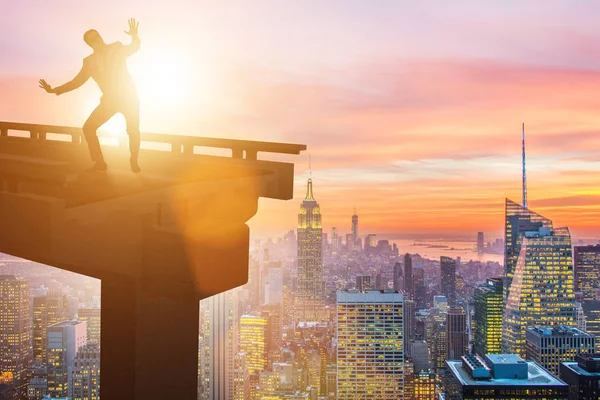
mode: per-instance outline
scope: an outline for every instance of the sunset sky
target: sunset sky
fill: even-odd
[[[142,131],[304,143],[310,150],[299,157],[274,157],[296,162],[296,198],[288,202],[263,200],[251,224],[254,233],[280,235],[295,226],[308,175],[308,152],[312,159],[314,194],[321,206],[325,228],[348,232],[354,205],[359,212],[361,234],[373,233],[428,234],[432,236],[503,232],[504,197],[520,201],[521,122],[525,122],[528,145],[529,207],[560,224],[569,226],[575,238],[600,236],[600,3],[557,1],[532,2],[434,1],[213,1],[20,0],[3,5],[0,29],[0,120],[81,126],[98,101],[100,92],[92,81],[78,91],[55,98],[37,88],[37,80],[44,77],[53,87],[69,80],[80,70],[82,58],[91,52],[81,37],[87,29],[96,28],[108,42],[120,40],[128,44],[127,21],[132,16],[140,21],[141,51],[128,61],[142,100]],[[106,128],[124,134],[124,121],[117,117]]]

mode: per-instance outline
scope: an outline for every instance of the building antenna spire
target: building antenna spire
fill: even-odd
[[[525,140],[524,121],[522,124],[522,187],[523,207],[527,209],[527,191],[526,170],[526,159]]]
[[[309,153],[309,179],[313,178],[312,177],[312,173],[311,160],[311,156]]]

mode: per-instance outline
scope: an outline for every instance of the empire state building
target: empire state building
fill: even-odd
[[[312,179],[308,179],[306,199],[302,202],[298,216],[297,242],[298,246],[298,281],[296,302],[297,320],[305,322],[322,320],[324,297],[323,264],[322,257],[322,225],[320,208],[313,196]]]

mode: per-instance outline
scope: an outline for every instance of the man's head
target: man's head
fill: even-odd
[[[84,41],[91,47],[95,50],[102,48],[105,44],[102,38],[98,32],[96,30],[92,29],[93,30],[88,30],[84,35]]]

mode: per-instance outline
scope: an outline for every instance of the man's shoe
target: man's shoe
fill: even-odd
[[[106,162],[102,161],[98,161],[90,168],[86,170],[89,172],[103,172],[107,170],[107,166]]]

